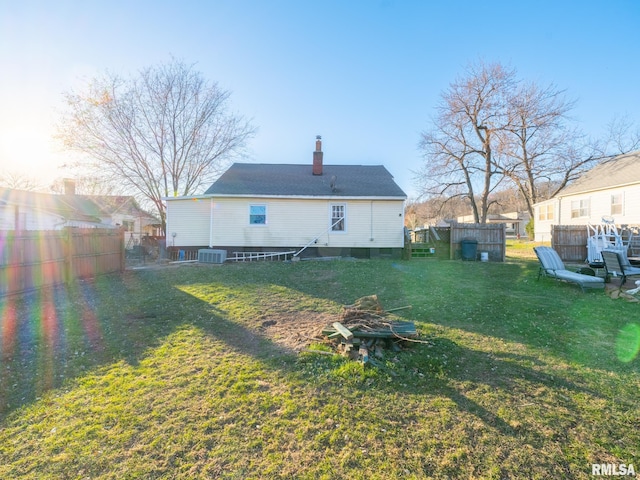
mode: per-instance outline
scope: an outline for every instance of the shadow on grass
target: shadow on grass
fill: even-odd
[[[122,361],[135,366],[152,349],[160,346],[167,337],[185,325],[193,325],[224,342],[232,349],[273,366],[282,367],[284,358],[293,353],[267,339],[259,333],[226,319],[225,314],[214,305],[197,299],[166,283],[167,276],[159,276],[151,272],[140,272],[135,274],[111,275],[43,289],[18,296],[0,298],[0,362],[0,420],[17,409],[35,402],[48,392],[65,386],[70,382],[100,368]]]
[[[452,401],[460,411],[476,417],[487,427],[505,435],[524,439],[535,448],[542,448],[549,439],[539,431],[537,426],[519,427],[520,419],[504,419],[499,411],[504,407],[507,413],[530,407],[545,410],[550,403],[574,412],[575,417],[554,419],[558,422],[567,422],[566,428],[571,428],[573,421],[581,415],[579,406],[572,399],[572,394],[606,400],[607,396],[595,390],[576,383],[556,374],[544,373],[545,364],[536,358],[517,354],[497,355],[463,347],[448,339],[438,338],[432,340],[432,346],[413,346],[404,357],[400,353],[399,373],[395,373],[392,382],[379,382],[375,388],[381,391],[387,391],[395,396],[399,393],[409,396],[421,395],[445,397]],[[635,408],[631,401],[618,400],[630,408]],[[370,387],[363,385],[359,387],[364,395]]]
[[[615,355],[616,339],[622,327],[638,316],[638,305],[626,302],[616,302],[599,290],[582,292],[577,286],[546,278],[537,279],[538,263],[533,261],[518,261],[504,264],[447,262],[437,266],[429,265],[432,270],[438,269],[439,275],[432,272],[421,273],[421,265],[413,264],[404,268],[402,282],[408,303],[418,306],[419,314],[415,316],[415,311],[400,314],[414,320],[462,330],[529,346],[552,355],[559,359],[588,367],[616,372],[637,371],[638,364],[620,362]]]
[[[238,352],[261,361],[266,367],[304,378],[304,374],[297,371],[293,353],[276,344],[256,330],[231,320],[216,304],[203,301],[176,288],[175,283],[201,283],[217,273],[213,270],[202,270],[198,272],[170,273],[144,272],[106,277],[33,293],[22,299],[2,299],[2,370],[0,374],[0,415],[4,416],[16,409],[34,402],[48,391],[59,388],[91,371],[123,360],[132,365],[137,364],[149,350],[160,345],[167,336],[183,325],[194,325]],[[430,381],[422,393],[426,395],[443,395],[450,398],[461,410],[468,412],[504,434],[514,435],[512,427],[486,406],[480,405],[459,389],[452,386],[447,380],[480,382],[505,390],[514,388],[513,378],[524,378],[528,382],[557,387],[559,380],[519,364],[515,367],[507,360],[499,360],[486,354],[442,342],[440,347],[457,358],[464,358],[465,362],[445,376],[440,385],[438,378]],[[298,280],[294,277],[278,277],[277,283],[317,297],[317,282]],[[365,268],[355,282],[362,281],[361,291],[373,293],[379,281]],[[243,282],[272,285],[275,277],[255,277]],[[576,391],[583,390],[565,380],[561,387]],[[405,389],[392,384],[380,387],[402,393]],[[357,289],[351,288],[346,293],[351,301]],[[335,295],[335,290],[325,289],[325,298]],[[398,291],[392,285],[387,295],[393,295]],[[498,367],[492,371],[490,365]]]

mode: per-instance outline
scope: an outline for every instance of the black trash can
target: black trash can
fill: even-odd
[[[478,241],[473,238],[465,238],[461,240],[461,254],[462,260],[476,260],[477,256],[477,249]]]

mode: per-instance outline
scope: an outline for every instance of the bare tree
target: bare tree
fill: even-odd
[[[36,180],[21,173],[13,171],[4,171],[0,173],[0,186],[5,188],[29,191],[35,191],[43,189],[42,185]]]
[[[423,132],[419,147],[424,151],[425,167],[419,176],[425,194],[435,196],[466,197],[471,205],[476,223],[485,223],[490,205],[490,195],[500,184],[503,178],[496,167],[495,150],[499,143],[499,134],[508,120],[506,113],[507,94],[515,87],[515,73],[497,64],[482,64],[470,66],[466,77],[456,80],[442,95],[432,130]]]
[[[106,183],[104,179],[85,176],[76,176],[72,179],[74,186],[74,193],[81,195],[89,195],[110,196],[119,195],[121,192],[121,186],[115,182]],[[50,186],[50,190],[54,193],[59,194],[65,194],[67,191],[67,179],[61,178],[56,178]]]
[[[586,142],[583,135],[573,126],[568,115],[574,106],[574,101],[565,99],[564,92],[551,85],[543,88],[532,82],[526,83],[516,78],[515,71],[505,69],[499,64],[482,64],[467,70],[467,77],[454,83],[443,95],[432,130],[422,134],[420,145],[424,152],[426,163],[421,178],[425,193],[433,195],[466,196],[470,202],[476,222],[484,223],[491,204],[499,197],[491,194],[500,188],[515,187],[524,201],[526,210],[533,216],[533,205],[539,201],[551,197],[595,164],[611,156],[610,149],[613,145],[619,154],[633,146],[640,147],[640,135],[632,130],[628,120],[610,124],[609,140],[605,143]]]
[[[640,127],[627,115],[614,117],[607,125],[607,137],[602,148],[601,152],[603,156],[613,155],[627,153],[636,150],[640,148]]]
[[[254,127],[240,115],[229,112],[230,93],[220,88],[217,83],[205,81],[192,65],[175,60],[169,63],[144,69],[135,77],[125,79],[117,75],[109,74],[93,79],[82,93],[66,93],[67,109],[61,119],[58,132],[66,147],[86,154],[87,159],[82,162],[91,177],[120,182],[125,190],[137,197],[143,204],[151,202],[159,214],[164,229],[166,218],[163,197],[196,194],[204,186],[209,186],[234,157],[243,153],[246,143],[255,133]]]
[[[592,150],[588,152],[586,146],[582,146],[582,135],[569,125],[568,113],[573,109],[575,102],[566,99],[563,92],[551,85],[543,89],[534,83],[520,83],[516,88],[509,92],[506,107],[507,123],[500,133],[501,162],[497,166],[500,172],[510,180],[522,196],[529,214],[533,217],[533,205],[539,201],[554,195],[599,160],[600,156]],[[553,190],[541,194],[540,186],[553,186]]]

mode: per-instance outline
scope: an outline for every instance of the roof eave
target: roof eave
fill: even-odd
[[[352,195],[341,195],[337,194],[329,195],[285,195],[263,194],[217,194],[213,194],[179,197],[166,197],[162,200],[186,200],[197,199],[220,198],[263,198],[286,199],[326,199],[333,200],[337,199],[350,200],[406,200],[408,196],[392,195],[394,196],[374,195],[362,195],[358,196]]]
[[[579,195],[583,194],[608,190],[620,188],[624,188],[630,186],[635,186],[640,185],[640,181],[633,181],[625,183],[613,185],[587,189],[582,190],[578,190],[574,192],[560,192],[553,198],[563,198],[569,196]]]

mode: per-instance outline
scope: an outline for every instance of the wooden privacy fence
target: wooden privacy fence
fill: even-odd
[[[71,281],[78,278],[85,278],[108,273],[124,271],[125,266],[124,231],[117,229],[86,229],[69,228],[59,231],[0,231],[0,296],[19,293],[30,290]]]
[[[589,234],[588,229],[586,225],[552,225],[551,235],[552,239],[552,247],[556,250],[563,261],[572,262],[584,262],[588,257],[587,246]]]
[[[504,261],[506,254],[506,223],[481,224],[459,223],[451,223],[450,240],[450,259],[457,258],[461,250],[461,242],[465,239],[472,239],[477,241],[477,256],[479,257],[482,252],[486,252],[489,261]]]

